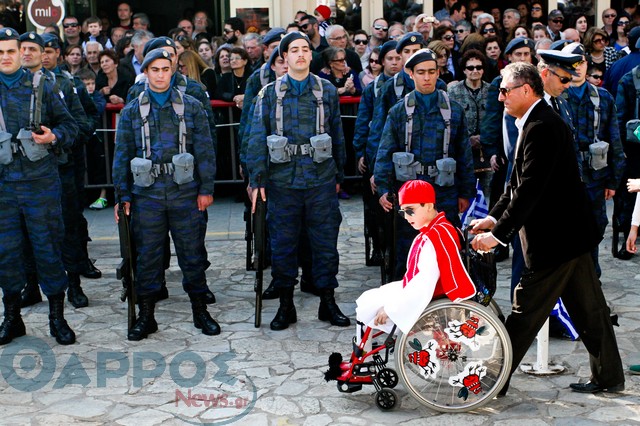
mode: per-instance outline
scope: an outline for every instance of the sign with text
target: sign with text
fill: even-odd
[[[52,24],[57,26],[60,25],[65,16],[64,0],[30,0],[27,7],[27,14],[30,21],[37,28],[43,30],[48,25]]]

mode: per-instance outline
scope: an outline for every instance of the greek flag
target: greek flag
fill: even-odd
[[[480,219],[486,217],[489,213],[488,209],[488,205],[478,180],[477,179],[476,186],[476,195],[469,208],[463,213],[461,221],[465,229],[473,219]]]
[[[571,320],[561,299],[559,298],[550,315],[556,317],[558,321],[562,324],[567,334],[569,334],[574,342],[579,336]]]

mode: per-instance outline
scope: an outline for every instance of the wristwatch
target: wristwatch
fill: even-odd
[[[54,138],[51,142],[51,145],[54,146],[56,145],[58,141],[56,136],[55,135],[54,133]]]

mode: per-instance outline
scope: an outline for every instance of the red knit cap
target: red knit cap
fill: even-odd
[[[399,204],[402,205],[410,204],[435,203],[435,192],[432,186],[427,182],[419,180],[410,180],[403,184],[399,191]]]
[[[330,18],[331,14],[331,10],[328,6],[324,5],[320,5],[314,10],[317,12],[321,15],[322,15],[325,20],[327,20]]]

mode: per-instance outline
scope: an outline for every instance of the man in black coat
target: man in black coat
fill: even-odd
[[[513,63],[504,68],[499,98],[504,104],[506,112],[518,119],[519,136],[515,151],[514,167],[506,190],[492,210],[488,218],[472,222],[473,232],[478,234],[472,244],[474,249],[487,251],[499,244],[505,245],[518,231],[521,239],[526,268],[514,292],[512,311],[505,324],[513,345],[513,362],[511,372],[515,371],[560,295],[589,353],[592,374],[590,382],[570,384],[571,389],[578,392],[619,392],[624,390],[624,377],[619,353],[607,306],[590,252],[601,240],[584,186],[580,180],[571,130],[563,120],[542,98],[544,94],[542,81],[535,67],[526,63]],[[560,67],[557,71],[562,77],[571,75]],[[500,393],[505,394],[509,385],[508,381]],[[491,232],[479,233],[488,228]]]

